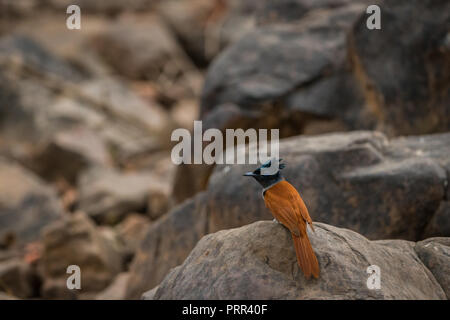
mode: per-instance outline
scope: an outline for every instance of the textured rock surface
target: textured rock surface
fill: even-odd
[[[148,218],[141,214],[130,214],[119,224],[115,228],[119,237],[124,244],[128,254],[131,256],[136,252],[150,225],[150,222]]]
[[[171,271],[155,292],[153,299],[446,299],[445,293],[433,275],[418,257],[414,249],[415,243],[401,240],[370,241],[355,232],[319,223],[315,224],[316,232],[309,235],[322,271],[318,279],[306,280],[296,263],[296,257],[289,231],[280,225],[272,222],[258,222],[253,224],[236,229],[222,231],[205,237],[200,241],[183,264]],[[368,276],[367,269],[371,265],[376,265],[380,268],[381,286],[380,290],[370,290],[367,285]]]
[[[46,228],[43,235],[43,249],[42,256],[39,262],[39,267],[40,273],[44,281],[41,295],[46,298],[74,298],[79,295],[95,293],[105,288],[123,268],[123,263],[121,253],[114,245],[112,241],[106,237],[103,233],[96,229],[94,224],[84,213],[76,213],[68,219],[64,221],[58,221]],[[81,290],[71,290],[67,289],[66,282],[68,276],[66,272],[68,266],[77,265],[81,268],[82,286]]]
[[[8,247],[10,245],[17,244],[21,245],[37,239],[43,227],[54,221],[64,217],[64,211],[54,191],[39,178],[16,163],[8,161],[4,158],[0,158],[0,246]]]
[[[448,299],[450,299],[450,238],[446,237],[446,238],[440,237],[442,238],[432,238],[416,243],[415,250],[419,257],[425,265],[433,274],[436,279],[439,283],[446,294]]]
[[[97,221],[108,224],[115,224],[124,218],[126,214],[136,211],[148,211],[150,215],[157,217],[166,211],[168,207],[168,195],[171,187],[165,181],[161,181],[158,177],[151,173],[140,172],[138,173],[122,173],[108,169],[94,168],[81,176],[79,183],[80,195],[79,204],[79,208],[87,213]]]
[[[91,140],[102,141],[96,144],[105,144],[109,155],[103,155],[102,158],[112,156],[119,164],[133,156],[161,149],[163,144],[167,144],[167,139],[170,128],[170,122],[166,113],[155,101],[146,101],[133,92],[122,82],[112,77],[104,77],[100,78],[79,72],[66,61],[56,56],[31,39],[23,36],[11,35],[0,38],[0,78],[2,82],[0,88],[0,125],[0,130],[3,138],[0,142],[0,150],[28,163],[30,167],[42,166],[39,155],[45,151],[47,145],[59,144],[54,136],[62,130],[61,136],[82,127],[98,136]],[[74,147],[74,141],[70,147]]]
[[[270,25],[261,27],[248,34],[229,48],[213,62],[208,71],[202,95],[201,111],[203,117],[213,109],[227,103],[233,103],[244,109],[259,109],[261,118],[263,113],[268,111],[261,106],[265,104],[282,104],[284,112],[292,115],[295,111],[302,111],[321,116],[328,115],[334,112],[344,115],[344,104],[337,106],[335,100],[333,105],[324,100],[316,99],[320,107],[317,111],[311,102],[314,92],[306,93],[302,89],[310,90],[311,84],[321,83],[320,79],[332,79],[331,75],[340,74],[345,62],[346,49],[345,45],[346,33],[362,11],[363,5],[355,5],[322,12],[312,12],[310,16],[295,24]],[[352,101],[345,101],[345,107],[350,107]],[[303,98],[298,97],[299,92],[303,94]],[[300,128],[295,128],[296,132],[300,132]],[[331,87],[338,85],[334,83]],[[283,102],[288,99],[288,103]]]
[[[127,280],[128,282],[129,274],[127,273],[120,273],[108,287],[98,294],[95,298],[97,300],[121,300],[125,299],[125,295]]]
[[[38,172],[40,176],[42,176],[49,180],[65,179],[71,183],[75,183],[78,176],[82,171],[92,166],[102,166],[109,167],[112,163],[111,156],[106,146],[105,141],[94,132],[86,127],[77,127],[59,132],[47,143],[40,148],[35,154],[32,161],[34,171]]]
[[[0,290],[8,293],[13,296],[20,298],[30,298],[33,294],[33,274],[31,269],[29,265],[25,262],[19,259],[11,259],[6,261],[0,262]]]
[[[366,17],[362,16],[353,28],[350,38],[349,54],[353,62],[354,72],[364,90],[367,106],[377,119],[379,128],[391,134],[418,134],[448,131],[450,127],[450,94],[448,88],[450,73],[450,48],[449,35],[450,3],[445,0],[388,1],[380,1],[382,25],[382,32],[373,32],[366,27]],[[379,54],[381,48],[384,54]]]
[[[189,200],[176,208],[150,226],[132,263],[130,277],[127,288],[127,298],[138,299],[143,292],[159,284],[170,269],[182,263],[190,251],[206,232],[207,211],[202,209],[206,198],[200,193],[195,199]],[[185,228],[189,226],[190,233]]]
[[[423,238],[425,228],[445,199],[450,134],[441,134],[388,140],[381,132],[360,132],[321,135],[312,137],[295,137],[283,140],[280,144],[280,155],[287,164],[283,174],[299,191],[308,207],[313,220],[351,229],[371,239],[399,238],[417,241]],[[237,227],[260,220],[273,219],[261,198],[261,188],[256,182],[241,176],[255,166],[228,166],[216,167],[207,190],[181,205],[151,227],[133,262],[128,294],[133,297],[159,284],[164,274],[177,265],[188,255],[195,242],[205,234],[224,229]],[[434,234],[428,232],[427,236],[449,236],[443,228]]]
[[[259,128],[280,128],[281,137],[303,134],[313,134],[351,130],[379,130],[390,136],[406,134],[424,134],[448,131],[450,127],[449,64],[449,38],[448,34],[449,6],[448,1],[376,1],[382,12],[382,30],[369,30],[366,25],[367,18],[366,9],[369,1],[288,1],[263,2],[256,11],[255,17],[258,24],[254,29],[222,52],[209,67],[201,98],[201,118],[208,126],[209,116],[218,112],[228,114],[224,107],[231,103],[238,107],[238,117],[243,123],[252,111],[254,119],[248,127]],[[175,187],[177,199],[183,200],[204,189],[204,184],[195,185],[190,189],[184,188],[182,179],[177,179]],[[186,174],[199,176],[201,181],[207,180],[211,170],[198,171],[196,167],[181,168],[180,176]],[[238,127],[216,122],[216,127],[221,130]],[[385,54],[379,56],[380,48],[388,48]],[[410,16],[421,16],[417,20]]]
[[[159,77],[165,78],[166,86],[160,86],[159,89],[164,92],[170,97],[174,97],[174,92],[169,92],[176,90],[193,94],[200,89],[194,84],[195,80],[190,78],[197,72],[190,60],[175,40],[172,34],[161,20],[156,16],[146,16],[140,19],[132,17],[133,21],[128,21],[125,17],[122,22],[100,34],[94,38],[92,44],[107,62],[116,70],[121,74],[132,79],[152,81],[157,81]]]
[[[206,127],[213,127],[222,130],[229,128],[279,128],[281,138],[307,132],[311,134],[360,128],[371,128],[371,123],[362,109],[363,97],[360,89],[355,85],[346,56],[346,35],[354,22],[364,10],[363,4],[356,3],[352,5],[329,9],[309,11],[302,19],[288,23],[270,23],[261,25],[245,35],[225,50],[215,59],[208,69],[202,93],[200,115]],[[204,189],[204,185],[195,185],[190,188],[185,188],[181,177],[175,181],[175,195],[180,201]],[[194,165],[181,168],[180,176],[187,175],[197,176],[199,181],[207,181],[210,171],[205,169],[200,173]]]

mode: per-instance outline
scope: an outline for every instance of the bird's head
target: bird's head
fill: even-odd
[[[273,159],[266,162],[259,167],[253,171],[245,173],[244,176],[252,177],[256,180],[265,188],[278,182],[282,180],[283,178],[280,171],[285,168],[285,164],[281,163],[282,159],[277,160]]]

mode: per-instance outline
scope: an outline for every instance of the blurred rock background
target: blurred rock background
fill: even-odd
[[[365,8],[374,1],[324,0],[131,0],[0,0],[0,298],[89,299],[139,299],[148,289],[145,298],[190,298],[321,298],[325,291],[330,298],[401,298],[434,299],[449,298],[450,237],[450,132],[450,2],[443,0],[375,1],[382,9],[382,30],[367,30]],[[279,128],[282,141],[279,152],[288,164],[285,174],[301,193],[315,221],[322,222],[316,241],[319,261],[324,268],[324,285],[301,283],[303,279],[275,262],[287,258],[294,251],[270,259],[278,249],[261,240],[266,231],[277,244],[287,240],[281,228],[254,222],[271,219],[255,182],[239,177],[252,166],[173,165],[170,156],[170,133],[177,128],[191,129],[195,119],[203,119],[203,128]],[[368,261],[376,259],[364,252],[355,261],[345,247],[347,242],[360,251],[380,252],[377,263],[390,269],[397,263],[411,266],[412,270],[390,277],[387,290],[374,296],[363,290],[350,293]],[[81,9],[81,30],[66,29],[66,7],[77,3]],[[82,274],[82,290],[68,290],[66,267],[79,264]],[[399,280],[411,283],[409,290],[398,292]],[[251,224],[245,228],[228,231],[200,239],[207,234]],[[329,276],[354,264],[342,278]],[[236,276],[247,283],[227,286]],[[339,288],[342,281],[348,281],[348,295]],[[328,252],[344,252],[339,260]],[[256,290],[268,286],[276,291]],[[422,276],[409,278],[411,271]],[[240,249],[237,243],[250,243]],[[394,255],[397,262],[385,260]],[[339,241],[324,241],[335,236]],[[402,239],[382,242],[378,239]],[[249,261],[238,258],[250,255]]]

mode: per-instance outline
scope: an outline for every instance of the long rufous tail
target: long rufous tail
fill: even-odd
[[[312,274],[314,278],[318,278],[319,274],[319,266],[317,258],[313,250],[306,232],[304,236],[297,236],[293,234],[292,235],[298,263],[299,266],[302,270],[306,278],[309,279]]]

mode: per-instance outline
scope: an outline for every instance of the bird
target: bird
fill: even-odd
[[[280,171],[285,168],[285,164],[280,163],[282,159],[277,160],[278,167],[276,173],[272,174],[267,174],[267,170],[262,170],[271,167],[271,161],[276,161],[276,159],[271,159],[252,172],[245,173],[244,176],[252,177],[264,188],[262,193],[266,207],[270,210],[276,221],[282,224],[290,231],[294,244],[298,264],[303,272],[306,279],[310,279],[311,275],[315,278],[319,278],[319,264],[316,256],[312,248],[307,232],[307,224],[315,232],[310,215],[306,206],[300,195],[294,186],[284,179]]]

